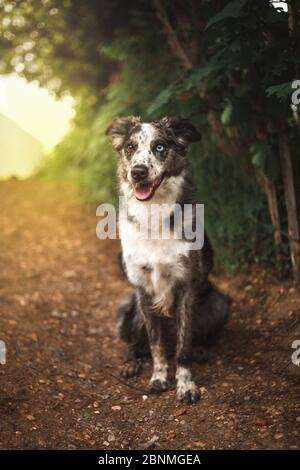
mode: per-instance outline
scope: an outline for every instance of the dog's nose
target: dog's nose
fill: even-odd
[[[136,165],[132,168],[131,173],[132,179],[137,182],[146,179],[148,175],[148,170],[147,166],[143,165]]]

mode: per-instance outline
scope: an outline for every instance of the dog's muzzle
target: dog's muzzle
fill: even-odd
[[[135,165],[131,170],[131,176],[133,181],[136,182],[141,182],[145,180],[148,176],[149,172],[148,169],[146,165]]]

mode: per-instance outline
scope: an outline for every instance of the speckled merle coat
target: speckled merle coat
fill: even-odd
[[[195,205],[194,188],[190,175],[187,154],[188,145],[200,139],[198,132],[192,124],[185,120],[165,117],[159,121],[146,123],[135,117],[117,119],[109,126],[107,133],[115,150],[119,153],[118,177],[121,195],[126,196],[128,203],[128,215],[120,223],[120,232],[122,248],[122,266],[129,282],[135,287],[135,291],[122,302],[118,313],[120,337],[129,344],[122,373],[127,378],[139,373],[141,363],[140,358],[150,350],[153,360],[153,371],[148,391],[161,392],[169,387],[167,358],[169,353],[176,353],[176,387],[178,399],[187,403],[194,403],[200,398],[199,390],[192,378],[191,367],[193,348],[218,332],[227,320],[230,302],[228,297],[211,284],[208,277],[213,265],[213,255],[211,246],[206,235],[203,248],[199,250],[191,250],[187,239],[154,240],[142,238],[135,215],[139,205],[166,204],[170,207],[176,202],[182,206],[187,203]]]

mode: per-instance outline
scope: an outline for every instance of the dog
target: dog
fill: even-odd
[[[191,366],[195,350],[208,339],[215,338],[228,319],[231,300],[228,296],[213,285],[208,278],[213,266],[213,250],[205,232],[203,249],[191,250],[191,241],[185,238],[159,239],[144,238],[141,234],[139,220],[137,214],[139,209],[148,207],[152,204],[164,205],[167,211],[166,215],[172,220],[174,203],[180,207],[189,204],[196,208],[196,199],[187,152],[189,145],[200,140],[200,134],[187,119],[165,117],[158,121],[144,122],[138,117],[131,116],[115,119],[108,128],[106,132],[115,151],[119,154],[118,173],[120,195],[127,198],[127,216],[120,218],[119,227],[122,248],[121,261],[122,268],[128,280],[136,290],[123,300],[118,311],[118,323],[119,335],[128,345],[122,375],[128,378],[139,374],[141,367],[141,359],[150,352],[153,360],[153,372],[148,386],[149,392],[159,393],[169,389],[168,366],[168,354],[176,354],[176,393],[179,400],[189,405],[199,401],[200,392],[192,377]],[[192,212],[191,225],[195,222],[194,212]]]

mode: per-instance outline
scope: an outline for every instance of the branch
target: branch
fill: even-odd
[[[161,22],[166,35],[167,40],[170,47],[173,53],[179,60],[181,64],[185,70],[190,70],[193,66],[192,62],[184,49],[181,45],[178,39],[176,32],[171,24],[166,11],[162,4],[161,0],[154,0],[154,5],[157,17]]]

